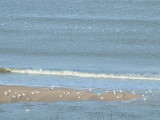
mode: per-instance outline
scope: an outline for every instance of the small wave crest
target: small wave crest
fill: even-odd
[[[12,72],[10,73],[26,74],[43,75],[49,75],[66,76],[80,77],[87,78],[103,78],[116,79],[137,80],[160,80],[160,76],[155,76],[151,74],[147,76],[138,74],[113,74],[97,73],[89,73],[85,72],[69,71],[57,71],[41,70],[42,69],[38,70],[22,69],[18,69],[4,68],[0,68],[0,73],[7,73]]]

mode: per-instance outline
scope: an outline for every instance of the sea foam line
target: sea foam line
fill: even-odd
[[[116,74],[111,74],[95,73],[87,73],[83,72],[69,71],[56,71],[40,70],[31,70],[27,69],[29,70],[25,69],[27,70],[23,69],[10,69],[11,73],[15,73],[28,74],[47,75],[51,75],[66,76],[80,77],[87,78],[104,78],[119,79],[124,79],[139,80],[160,80],[160,77],[149,76],[135,75],[137,74],[132,75],[128,75],[120,74],[122,75]]]

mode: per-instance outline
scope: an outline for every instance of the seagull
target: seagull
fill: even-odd
[[[122,91],[124,90],[120,90],[120,93],[124,92]]]
[[[120,99],[119,95],[118,97],[117,95],[117,99]]]
[[[8,92],[10,93],[11,91],[9,88]]]
[[[62,97],[61,93],[60,95],[60,99]]]
[[[133,93],[131,94],[135,93],[135,90],[134,90],[130,92]]]
[[[25,96],[27,95],[23,93],[22,95]]]
[[[142,99],[145,101],[148,99],[144,98]]]
[[[15,94],[14,96],[13,94],[12,98],[16,98]]]
[[[91,87],[89,90],[90,91],[92,91]]]
[[[106,91],[107,94],[109,91]]]
[[[80,94],[80,92],[77,92],[77,94]]]
[[[18,99],[22,97],[22,95],[18,94]]]
[[[38,94],[41,92],[37,91],[35,92]]]
[[[113,91],[113,94],[116,95],[116,91]]]
[[[104,99],[104,97],[101,97],[101,99]]]
[[[29,112],[31,110],[27,109],[26,108],[26,112]]]
[[[99,92],[98,96],[102,95],[100,94]]]
[[[8,96],[8,92],[5,91],[5,96]]]
[[[80,99],[80,95],[78,98]]]
[[[136,93],[133,93],[133,95],[136,95]]]

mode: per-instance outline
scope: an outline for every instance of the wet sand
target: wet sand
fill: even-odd
[[[102,94],[98,94],[88,91],[84,91],[71,89],[61,88],[40,88],[34,87],[16,86],[12,86],[0,85],[0,104],[10,103],[23,102],[54,102],[59,101],[78,100],[92,100],[111,101],[126,101],[141,97],[141,95],[138,95],[134,93],[130,93],[118,92],[107,92]]]

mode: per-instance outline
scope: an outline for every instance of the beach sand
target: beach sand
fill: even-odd
[[[12,86],[0,85],[0,104],[10,103],[21,102],[54,102],[59,101],[78,100],[92,100],[111,101],[125,101],[130,100],[141,97],[141,95],[124,93],[122,92],[112,93],[114,92],[109,92],[101,94],[97,94],[89,91],[85,91],[62,88],[40,88],[34,87],[16,86]]]

